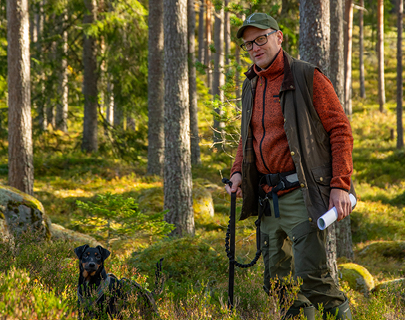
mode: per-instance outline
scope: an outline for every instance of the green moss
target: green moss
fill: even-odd
[[[342,264],[338,266],[340,275],[340,278],[344,281],[346,281],[351,289],[358,291],[366,295],[374,288],[374,278],[366,268],[362,266],[352,263],[345,263],[347,264]]]
[[[379,255],[383,256],[387,258],[392,258],[403,261],[405,258],[405,241],[378,241],[371,243],[361,250],[359,253],[360,256]]]

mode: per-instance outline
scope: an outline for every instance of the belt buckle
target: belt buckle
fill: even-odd
[[[263,202],[267,200],[268,200],[267,194],[266,196],[263,200],[260,196],[259,199],[259,203],[262,207],[263,206]]]

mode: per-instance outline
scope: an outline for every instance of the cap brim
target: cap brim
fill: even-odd
[[[239,29],[237,33],[237,37],[238,39],[242,37],[243,35],[244,30],[248,27],[254,27],[265,30],[270,28],[270,27],[259,24],[248,24],[250,25],[243,26]]]

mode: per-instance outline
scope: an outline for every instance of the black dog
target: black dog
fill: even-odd
[[[154,314],[157,315],[157,311],[154,299],[152,293],[145,289],[135,282],[126,279],[118,280],[114,275],[105,273],[104,262],[110,255],[109,251],[100,246],[94,248],[84,245],[73,249],[79,259],[79,263],[80,272],[77,293],[78,297],[79,313],[83,318],[90,319],[108,319],[108,316],[115,319],[123,319],[124,310],[128,309],[128,299],[131,294],[135,294],[136,298],[136,307],[139,314],[143,319],[152,319]]]

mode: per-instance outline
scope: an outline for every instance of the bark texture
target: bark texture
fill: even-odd
[[[330,29],[330,79],[333,85],[340,102],[343,106],[344,100],[344,27],[343,18],[344,14],[343,9],[343,0],[330,0],[330,24],[334,27]]]
[[[337,253],[337,257],[345,257],[350,260],[354,259],[353,245],[352,240],[351,223],[350,214],[349,216],[335,224],[336,226],[336,231]]]
[[[35,103],[37,108],[38,116],[38,120],[41,130],[46,131],[48,125],[47,116],[45,106],[45,84],[44,86],[45,76],[41,66],[35,66],[36,71],[38,75],[38,78],[40,82],[39,87],[40,92],[39,97]],[[45,0],[44,0],[38,4],[38,12],[35,16],[36,26],[36,48],[37,54],[35,58],[42,62],[43,58],[42,41],[39,41],[43,35],[44,23],[44,19],[45,17],[43,8],[45,5]]]
[[[34,172],[33,161],[32,127],[30,96],[30,51],[29,40],[30,36],[29,27],[29,23],[28,0],[7,0],[7,29],[8,52],[7,56],[8,68],[8,115],[9,119],[8,128],[8,141],[9,145],[8,152],[8,178],[10,186],[14,187],[28,194],[33,195]]]
[[[195,13],[195,5],[194,0],[188,0],[188,51],[189,73],[189,106],[190,118],[191,160],[191,164],[196,165],[201,164],[200,149],[199,143],[198,120],[197,92],[196,78],[195,57],[195,28],[196,24]]]
[[[380,112],[384,112],[385,98],[385,92],[384,69],[384,5],[383,0],[378,0],[377,11],[377,35],[378,41],[377,45],[378,67],[378,88],[379,106]]]
[[[212,93],[212,82],[211,61],[211,54],[210,47],[212,39],[211,36],[211,2],[208,0],[206,0],[206,19],[205,24],[206,30],[205,34],[206,38],[204,58],[205,58],[205,63],[204,63],[207,67],[207,86],[209,89],[209,93]]]
[[[164,64],[165,102],[165,154],[164,177],[164,209],[169,211],[165,216],[166,221],[175,225],[175,229],[171,234],[182,236],[188,234],[194,235],[195,231],[194,218],[192,203],[192,186],[190,152],[189,107],[187,37],[187,0],[164,0],[164,50],[165,60]]]
[[[360,6],[361,8],[359,12],[359,57],[360,85],[360,97],[364,99],[365,97],[366,99],[365,86],[365,82],[364,61],[364,16],[363,12],[364,4],[364,0],[360,0]]]
[[[83,65],[84,69],[83,78],[83,92],[85,100],[84,111],[82,151],[91,152],[97,151],[98,147],[97,135],[98,103],[98,90],[97,85],[98,81],[96,49],[96,39],[92,36],[84,34],[83,51]],[[83,24],[88,24],[93,23],[96,19],[97,8],[95,0],[84,0],[87,11],[83,19]]]
[[[345,47],[344,45],[345,51],[345,88],[344,92],[345,96],[344,105],[345,112],[349,117],[352,113],[351,89],[352,77],[352,43],[353,21],[353,0],[345,0],[345,26],[346,24],[345,33]]]
[[[198,58],[199,62],[204,63],[205,46],[204,35],[205,26],[204,22],[205,18],[204,19],[205,7],[205,0],[201,0],[200,3],[199,11],[198,30]]]
[[[58,89],[58,95],[56,111],[56,128],[64,132],[68,131],[67,123],[68,117],[68,63],[67,59],[68,49],[68,34],[66,28],[65,21],[68,19],[67,14],[60,16],[59,19],[61,20],[60,29],[61,41],[60,39],[58,54],[61,67],[60,68],[58,78],[59,78]]]
[[[224,10],[222,9],[217,11],[215,15],[214,32],[214,44],[215,48],[214,59],[214,67],[212,87],[212,92],[214,99],[223,102],[223,93],[220,88],[225,84],[225,77],[223,73],[224,59],[224,22],[223,24],[224,16]],[[224,123],[214,118],[214,142],[222,142],[222,134]],[[221,108],[215,108],[215,111],[220,117],[222,114]]]
[[[329,75],[329,57],[330,53],[329,49],[330,45],[330,12],[329,1],[315,0],[304,0],[300,2],[300,37],[299,50],[301,59],[309,62],[321,68],[322,71],[327,75]]]
[[[225,10],[224,13],[224,35],[225,47],[224,51],[225,61],[225,65],[229,65],[229,57],[231,45],[230,24],[230,14],[228,10]],[[226,9],[229,3],[229,0],[225,0],[224,4],[225,6]]]
[[[402,120],[403,112],[403,78],[402,73],[403,69],[402,58],[403,55],[402,50],[402,41],[403,19],[403,0],[397,0],[397,33],[398,31],[397,38],[397,148],[399,149],[403,148],[404,144],[403,133],[403,124]]]
[[[149,0],[149,17],[148,21],[149,27],[149,35],[148,46],[149,50],[148,57],[148,135],[148,174],[163,176],[164,158],[164,77],[163,73],[164,67],[164,40],[163,17],[163,0]]]

